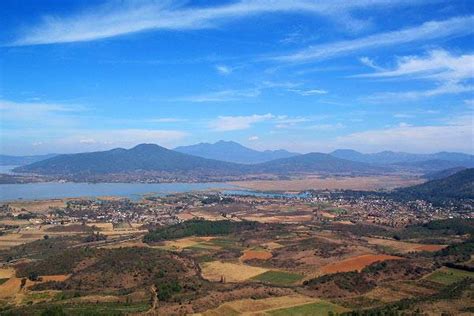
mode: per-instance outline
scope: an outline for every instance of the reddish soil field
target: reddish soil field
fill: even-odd
[[[239,258],[243,261],[255,259],[262,260],[267,260],[271,258],[273,253],[265,251],[260,251],[248,250],[250,251],[245,251],[243,255]]]
[[[446,245],[423,245],[418,247],[417,246],[416,250],[423,251],[428,251],[432,252],[440,250],[446,247]]]
[[[325,274],[340,272],[344,272],[355,271],[355,270],[360,271],[365,267],[375,262],[388,260],[403,259],[403,258],[395,256],[387,255],[375,255],[369,254],[350,258],[327,265],[321,268],[321,272]]]

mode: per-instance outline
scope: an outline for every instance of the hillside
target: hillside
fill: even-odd
[[[293,157],[274,160],[266,163],[255,165],[255,166],[260,172],[282,174],[319,172],[324,173],[378,173],[388,171],[391,169],[379,166],[374,166],[369,164],[351,161],[334,157],[328,154],[318,153],[310,153]]]
[[[422,184],[400,189],[392,193],[395,197],[406,199],[423,199],[434,202],[449,199],[474,199],[474,168],[463,170],[445,178],[433,180]]]
[[[231,141],[222,141],[222,140],[213,144],[209,143],[201,143],[194,145],[177,147],[174,150],[179,152],[205,158],[218,160],[237,163],[250,164],[260,163],[282,158],[286,158],[298,155],[297,153],[292,153],[285,150],[273,150],[259,151],[248,148],[238,143]]]
[[[440,170],[442,171],[431,172],[424,175],[423,177],[428,180],[433,180],[445,178],[463,170],[468,169],[464,167],[453,167],[455,168],[451,168]]]
[[[170,172],[198,172],[202,174],[236,174],[241,173],[243,168],[236,164],[206,159],[176,152],[154,144],[142,144],[130,149],[119,148],[105,151],[86,153],[61,155],[25,166],[14,169],[15,172],[34,173],[50,175],[105,174],[124,173],[149,171]]]

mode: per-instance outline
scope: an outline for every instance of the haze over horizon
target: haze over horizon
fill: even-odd
[[[474,153],[473,123],[474,3],[466,0],[446,2],[426,0],[322,1],[298,0],[220,1],[212,4],[202,1],[71,1],[58,3],[54,0],[5,0],[0,3],[2,26],[0,33],[0,113],[1,130],[0,153],[11,155],[88,152],[119,147],[129,148],[141,143],[154,143],[168,148],[205,142],[213,143],[222,139],[235,141],[254,150],[283,149],[300,153],[326,152],[348,147],[368,154],[386,150],[416,153],[453,152]]]

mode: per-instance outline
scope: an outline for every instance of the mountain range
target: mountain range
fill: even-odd
[[[98,152],[61,155],[14,169],[14,172],[23,173],[31,173],[47,175],[83,175],[136,173],[151,172],[186,174],[194,176],[227,176],[261,174],[265,173],[274,174],[306,173],[310,172],[333,173],[365,173],[382,172],[384,168],[377,166],[372,166],[368,164],[337,158],[327,154],[313,153],[278,159],[257,164],[241,164],[204,158],[186,154],[172,150],[153,144],[142,144],[127,150],[122,148]]]
[[[283,158],[287,158],[299,155],[298,153],[294,153],[284,150],[271,150],[259,151],[245,147],[238,143],[231,141],[225,141],[221,140],[213,144],[209,143],[201,143],[193,145],[177,147],[173,150],[183,153],[200,157],[230,162],[246,164],[255,164]]]
[[[430,154],[415,154],[403,152],[384,151],[376,153],[365,154],[351,149],[339,149],[330,153],[332,156],[344,159],[368,163],[387,165],[387,164],[414,163],[426,161],[447,161],[459,163],[472,163],[474,160],[474,156],[469,154],[449,152],[441,152]]]
[[[472,155],[457,153],[442,152],[433,154],[414,154],[388,151],[371,154],[365,154],[352,150],[337,150],[329,154],[319,153],[298,154],[283,150],[267,151],[258,151],[243,146],[235,142],[227,141],[219,141],[213,144],[202,143],[190,146],[181,146],[172,150],[153,144],[142,144],[129,149],[117,148],[111,150],[87,153],[56,155],[47,155],[42,161],[40,156],[29,156],[40,160],[14,169],[17,173],[31,173],[47,175],[89,176],[111,174],[167,173],[165,175],[177,174],[194,177],[211,176],[231,176],[263,174],[288,175],[295,173],[360,174],[378,174],[397,171],[423,173],[433,173],[447,169],[474,167],[474,160]],[[24,157],[26,162],[28,157]]]

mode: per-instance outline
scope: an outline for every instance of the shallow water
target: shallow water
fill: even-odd
[[[224,183],[164,183],[154,184],[132,183],[59,183],[55,182],[53,183],[6,184],[0,184],[0,201],[5,201],[21,199],[27,200],[75,197],[121,196],[136,200],[146,194],[162,195],[211,189],[231,189],[235,187]]]

